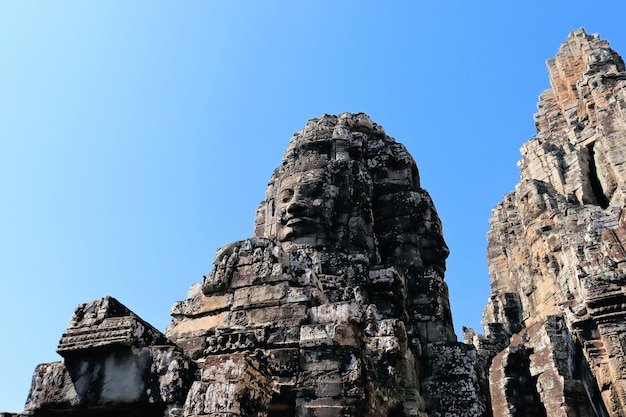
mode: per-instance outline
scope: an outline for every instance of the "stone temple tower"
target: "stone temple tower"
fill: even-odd
[[[227,394],[219,375],[224,372],[223,363],[233,360],[241,367],[250,367],[272,384],[254,400],[267,406],[267,416],[433,416],[457,410],[461,416],[479,415],[485,404],[478,400],[478,376],[474,368],[473,348],[455,341],[446,285],[443,278],[448,250],[443,239],[440,221],[428,193],[421,188],[417,166],[405,147],[384,133],[366,114],[344,114],[311,119],[302,131],[295,134],[284,154],[282,162],[270,178],[265,197],[257,211],[253,238],[230,244],[217,252],[212,272],[200,284],[191,288],[189,299],[174,306],[172,323],[166,335],[199,364],[203,376],[191,389],[199,394],[185,406],[186,415],[200,415],[207,407],[217,412],[233,412],[247,392],[228,391],[233,405],[222,408],[210,402],[215,396]],[[246,361],[252,357],[267,364],[262,371]],[[466,402],[454,402],[461,392]]]
[[[538,133],[521,148],[520,182],[493,210],[487,255],[493,291],[482,317],[486,332],[482,337],[468,334],[490,366],[491,399],[494,416],[565,416],[626,417],[626,67],[622,58],[598,35],[579,29],[572,32],[547,64],[552,87],[540,94],[535,123]]]
[[[28,413],[45,417],[62,413],[80,415],[256,417],[388,417],[482,416],[486,408],[484,390],[486,378],[480,372],[473,345],[456,342],[444,276],[448,252],[437,213],[427,192],[421,188],[417,166],[403,145],[398,143],[364,113],[347,113],[311,119],[303,130],[293,136],[279,166],[270,178],[265,197],[258,208],[252,237],[218,249],[211,272],[191,288],[187,299],[174,304],[171,324],[163,336],[111,297],[79,306],[58,348],[65,361],[38,367],[27,406]],[[127,389],[116,389],[116,381],[123,381]]]

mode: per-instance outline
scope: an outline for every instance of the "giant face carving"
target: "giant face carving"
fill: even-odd
[[[313,169],[285,176],[281,181],[276,203],[277,221],[277,237],[280,242],[289,242],[315,244],[325,237],[325,224],[322,211],[324,201],[325,169]]]

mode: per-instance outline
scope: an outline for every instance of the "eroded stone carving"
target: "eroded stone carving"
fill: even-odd
[[[166,334],[202,366],[204,361],[256,352],[257,356],[266,360],[268,373],[262,377],[273,381],[275,392],[263,406],[271,416],[437,416],[452,412],[466,416],[481,415],[485,408],[484,393],[480,393],[474,349],[455,341],[446,286],[443,277],[448,250],[442,236],[440,221],[427,192],[420,187],[418,169],[408,152],[365,114],[345,114],[310,120],[302,131],[295,134],[268,184],[265,198],[257,210],[253,238],[229,244],[217,252],[212,270],[199,285],[192,286],[188,299],[175,305],[172,312],[174,319]],[[452,400],[460,391],[448,387],[449,402],[437,395],[450,381],[440,375],[444,370],[426,363],[436,359],[464,370],[456,378],[463,381],[465,402]]]

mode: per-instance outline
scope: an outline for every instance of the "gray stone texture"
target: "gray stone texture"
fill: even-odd
[[[182,406],[193,377],[194,363],[182,353],[182,349],[167,341],[164,335],[142,320],[111,296],[85,304],[79,305],[60,341],[57,351],[64,357],[62,361],[38,365],[35,371],[30,392],[26,404],[25,413],[36,416],[80,415],[117,416],[146,416],[163,415]]]
[[[474,365],[476,353],[473,347],[455,342],[446,284],[443,279],[448,250],[443,239],[440,221],[428,193],[421,188],[416,164],[403,145],[399,144],[365,114],[343,114],[311,119],[303,130],[293,136],[280,165],[270,178],[265,197],[258,208],[252,238],[226,245],[217,252],[212,271],[190,290],[187,300],[175,303],[167,336],[198,362],[252,353],[265,360],[267,372],[262,377],[272,381],[274,392],[265,405],[270,416],[406,416],[481,415],[486,405]],[[461,369],[450,386],[440,367],[432,368],[426,361],[435,360]],[[444,401],[437,395],[445,386],[450,397]]]

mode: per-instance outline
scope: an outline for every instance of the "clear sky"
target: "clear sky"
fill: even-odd
[[[535,133],[533,119],[538,95],[550,85],[544,61],[553,56],[570,31],[582,27],[607,39],[618,52],[626,55],[626,2],[550,1],[384,1],[230,1],[6,1],[0,3],[0,277],[3,286],[0,292],[0,411],[22,411],[36,363],[60,360],[54,349],[77,304],[112,295],[163,332],[170,320],[169,311],[174,301],[185,299],[188,287],[209,272],[216,248],[251,235],[255,209],[264,196],[265,186],[292,134],[301,129],[309,118],[344,112],[366,112],[392,136],[404,143],[417,161],[424,187],[430,192],[443,222],[444,235],[451,250],[446,274],[457,333],[463,324],[479,331],[481,314],[489,294],[485,239],[492,207],[518,183],[519,147]]]

